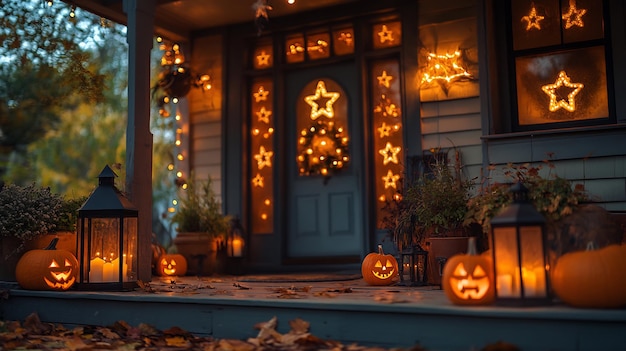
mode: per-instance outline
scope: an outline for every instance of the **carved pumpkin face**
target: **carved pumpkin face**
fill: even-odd
[[[71,252],[64,250],[56,250],[55,246],[59,238],[55,238],[47,248],[28,251],[20,258],[16,268],[16,279],[22,288],[32,290],[68,290],[76,281],[78,262],[76,258]]]
[[[186,260],[183,255],[177,254],[164,254],[159,258],[158,263],[156,269],[158,275],[163,276],[182,276],[186,274],[187,268],[187,264]]]
[[[398,266],[397,261],[393,255],[384,254],[382,248],[379,244],[379,253],[371,253],[366,256],[362,263],[361,271],[364,280],[371,285],[389,285],[393,283],[398,273]]]
[[[53,259],[48,267],[50,271],[49,277],[45,277],[43,278],[47,286],[54,290],[66,290],[74,284],[76,277],[74,270],[78,263],[72,263],[67,258],[59,263],[54,259]]]
[[[442,287],[446,295],[451,302],[461,305],[478,305],[491,303],[495,298],[492,275],[493,277],[492,265],[490,257],[475,254],[475,247],[468,250],[469,254],[461,254],[450,257],[445,264],[442,279]]]

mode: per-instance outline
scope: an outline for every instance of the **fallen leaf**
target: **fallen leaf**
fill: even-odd
[[[310,327],[310,323],[306,321],[299,318],[296,319],[291,321],[290,320],[289,324],[291,328],[290,332],[296,334],[301,334],[306,333],[308,332]]]
[[[173,337],[166,337],[165,339],[167,346],[174,347],[185,347],[187,348],[191,346],[191,344],[186,338],[179,336],[175,336]]]
[[[252,288],[239,284],[241,283],[234,283],[233,286],[239,289],[246,290],[248,290]]]
[[[233,339],[221,339],[218,343],[218,350],[229,351],[254,351],[257,347],[257,345],[244,341]]]

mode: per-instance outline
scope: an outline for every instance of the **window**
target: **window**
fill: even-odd
[[[605,43],[603,1],[593,0],[511,0],[509,4],[510,22],[510,31],[512,39],[511,49],[513,61],[515,96],[513,130],[530,130],[601,124],[608,123],[610,116],[609,86],[606,60],[607,56]]]

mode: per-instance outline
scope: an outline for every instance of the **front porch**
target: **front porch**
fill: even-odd
[[[310,273],[298,274],[197,277],[177,278],[174,283],[169,279],[155,277],[149,285],[131,292],[55,292],[22,290],[11,284],[0,285],[0,290],[8,288],[8,299],[0,301],[0,317],[4,320],[22,320],[35,311],[42,321],[67,325],[109,325],[121,320],[133,326],[146,323],[162,330],[177,326],[196,335],[245,340],[258,335],[253,325],[277,317],[279,333],[286,333],[289,329],[289,321],[299,318],[310,323],[310,332],[318,338],[336,340],[346,345],[352,344],[410,348],[418,344],[428,350],[476,350],[499,341],[510,343],[524,350],[626,350],[626,309],[604,310],[575,309],[558,304],[544,307],[516,308],[495,306],[467,307],[452,305],[437,286],[419,287],[390,286],[376,287],[366,285],[354,271],[343,274]]]

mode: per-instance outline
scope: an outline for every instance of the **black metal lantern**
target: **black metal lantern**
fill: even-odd
[[[239,218],[233,217],[230,222],[230,226],[227,234],[226,245],[226,272],[233,274],[243,274],[245,269],[246,245],[246,241],[245,232]]]
[[[99,184],[78,212],[77,237],[77,257],[80,265],[79,276],[75,286],[79,290],[110,290],[114,291],[131,290],[136,287],[138,238],[137,233],[138,211],[122,193],[114,186],[114,180],[117,175],[106,165],[99,176]]]
[[[496,303],[506,305],[536,305],[549,303],[549,266],[546,248],[545,219],[528,200],[528,190],[522,184],[518,183],[511,187],[513,194],[513,203],[504,209],[491,220],[492,248],[496,298]]]
[[[409,286],[423,286],[428,284],[427,276],[428,266],[428,251],[424,250],[420,245],[413,245],[409,247],[402,249],[399,254],[400,259],[399,266],[400,285]]]

